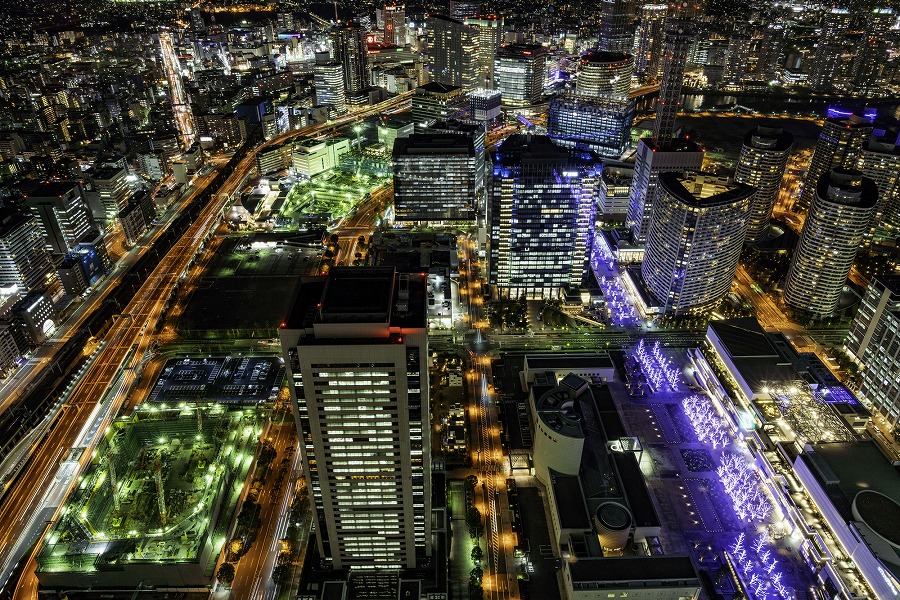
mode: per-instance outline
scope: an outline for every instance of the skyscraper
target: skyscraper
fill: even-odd
[[[504,23],[503,17],[496,15],[482,15],[478,16],[465,18],[464,22],[467,26],[476,30],[478,34],[478,64],[480,75],[478,82],[478,87],[492,89],[494,76],[494,61],[502,40]]]
[[[304,277],[292,308],[281,327],[280,338],[289,376],[305,476],[310,488],[319,554],[336,569],[399,569],[416,567],[417,558],[431,555],[429,391],[425,277],[416,275],[397,274],[393,268],[369,267],[348,268],[336,267],[325,277]]]
[[[681,103],[681,93],[688,52],[694,35],[694,20],[697,16],[696,7],[687,0],[682,0],[670,9],[665,26],[663,57],[663,72],[660,88],[660,93],[656,108],[656,118],[654,126],[654,135],[659,145],[665,147],[675,135],[675,119]]]
[[[511,107],[526,107],[538,102],[542,96],[546,73],[547,50],[542,46],[534,44],[512,44],[500,47],[495,58],[494,76],[494,89],[501,91],[503,105]]]
[[[438,120],[451,119],[466,108],[466,96],[461,87],[431,82],[415,89],[412,100],[412,116],[415,122],[417,132],[425,129]]]
[[[762,237],[768,226],[772,210],[776,202],[790,152],[793,146],[793,135],[785,131],[774,122],[769,122],[759,124],[745,136],[734,177],[735,181],[749,185],[755,189],[751,201],[751,207],[746,238],[746,243],[756,242]]]
[[[48,249],[53,254],[64,256],[94,227],[81,184],[74,181],[65,182],[42,182],[27,186],[22,190],[25,198],[25,203],[37,218]]]
[[[845,37],[850,27],[851,15],[848,9],[835,7],[826,11],[821,24],[820,33],[811,63],[810,76],[810,86],[818,90],[828,90],[836,87],[837,77],[842,66]]]
[[[613,52],[631,52],[634,41],[634,0],[602,0],[600,10],[599,50]]]
[[[661,147],[653,138],[642,138],[638,145],[626,224],[629,228],[633,243],[643,244],[649,231],[653,212],[653,207],[658,191],[658,179],[661,173],[672,172],[697,171],[701,169],[705,153],[695,142],[682,138],[670,142],[666,147]]]
[[[803,226],[799,242],[789,269],[784,290],[784,300],[796,309],[821,317],[831,316],[837,308],[840,296],[860,245],[868,232],[875,214],[878,192],[876,184],[856,170],[836,168],[821,176],[816,187],[813,202]]]
[[[52,287],[57,281],[38,219],[11,206],[0,207],[0,286],[16,285],[23,292]]]
[[[489,281],[496,296],[514,298],[522,294],[530,297],[556,298],[563,288],[579,286],[587,268],[588,251],[591,246],[602,166],[588,154],[571,152],[557,146],[546,136],[529,135],[510,136],[496,151],[493,160],[493,181],[489,212],[490,235],[489,266]]]
[[[476,205],[481,205],[484,191],[484,159],[482,150],[480,170],[478,163],[478,157],[471,137],[459,134],[429,134],[412,135],[395,141],[393,152],[395,218],[399,221],[432,223],[450,221],[474,221]]]
[[[634,57],[629,54],[617,52],[603,52],[589,51],[582,56],[579,62],[580,67],[576,83],[576,94],[580,96],[593,97],[613,97],[619,99],[626,99],[629,95],[634,67]]]
[[[568,147],[592,151],[607,157],[620,157],[630,146],[630,133],[635,113],[634,101],[602,97],[587,97],[574,95],[556,95],[549,100],[548,133],[558,144]]]
[[[744,242],[753,188],[725,177],[701,173],[691,174],[664,173],[659,176],[660,192],[654,205],[652,223],[647,239],[645,256],[641,266],[641,273],[648,289],[667,313],[682,314],[712,309],[724,298],[730,287]]]
[[[878,188],[878,202],[872,226],[875,242],[896,238],[900,227],[900,147],[896,143],[896,132],[892,132],[895,139],[871,137],[864,144],[857,166],[864,176],[872,180]]]
[[[479,87],[479,58],[478,31],[465,25],[462,21],[439,15],[428,16],[427,24],[428,60],[432,82],[461,87],[465,91],[471,91]]]
[[[887,61],[888,44],[887,39],[895,20],[894,10],[890,8],[876,8],[866,15],[865,31],[860,44],[856,51],[851,71],[854,82],[854,89],[861,94],[868,94],[875,90]]]
[[[335,116],[347,113],[347,105],[344,84],[344,75],[342,63],[330,61],[314,65],[314,77],[315,99],[317,105],[331,107]]]
[[[635,71],[643,82],[651,82],[659,80],[662,70],[662,64],[663,32],[668,8],[668,4],[644,4],[640,9],[640,21],[635,52]]]
[[[735,34],[730,37],[725,57],[725,61],[723,71],[723,79],[724,83],[734,85],[739,84],[749,65],[748,61],[752,39],[746,34]]]
[[[367,49],[365,33],[357,22],[349,22],[334,26],[331,30],[332,58],[342,65],[345,93],[348,102],[355,104],[365,103],[364,92],[369,86],[369,69],[367,61]]]
[[[859,391],[863,398],[871,402],[878,414],[887,420],[889,427],[893,429],[900,425],[900,352],[900,277],[878,277],[873,279],[868,287],[852,324],[846,344],[848,350],[863,366]]]
[[[393,5],[385,5],[383,9],[384,27],[384,42],[398,46],[406,46],[407,40],[405,5],[391,4]]]
[[[756,80],[771,81],[778,79],[782,72],[783,66],[783,57],[785,41],[785,27],[780,24],[770,24],[766,29],[758,46],[759,52],[756,74]]]
[[[796,204],[795,210],[808,210],[815,195],[818,183],[823,175],[835,168],[855,168],[862,151],[862,147],[873,131],[873,127],[867,119],[853,114],[845,118],[829,118],[825,120],[813,154],[800,198]]]

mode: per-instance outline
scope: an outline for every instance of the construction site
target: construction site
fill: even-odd
[[[62,508],[59,517],[46,534],[38,558],[37,576],[43,591],[103,589],[120,591],[142,589],[208,592],[216,558],[229,533],[236,506],[262,430],[262,418],[253,410],[232,410],[221,404],[182,404],[165,408],[147,403],[130,416],[115,421],[105,433]]]

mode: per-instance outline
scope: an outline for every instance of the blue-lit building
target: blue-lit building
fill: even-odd
[[[594,232],[594,221],[602,168],[597,157],[591,153],[574,151],[557,146],[546,136],[516,135],[507,139],[494,153],[492,185],[488,218],[490,226],[489,279],[494,297],[517,298],[521,295],[532,298],[554,298],[563,291],[580,285],[588,265],[588,255]]]
[[[549,104],[548,133],[557,143],[566,147],[592,151],[607,157],[620,157],[627,149],[630,142],[630,134],[635,112],[634,100],[599,97],[594,98],[567,95],[554,97]]]

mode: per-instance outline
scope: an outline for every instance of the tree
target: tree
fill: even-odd
[[[235,575],[235,568],[233,564],[225,562],[221,564],[217,572],[217,576],[218,580],[227,585],[229,585],[233,582]]]
[[[331,243],[336,245],[337,244],[339,240],[339,236],[336,234],[332,234],[329,239]]]
[[[476,545],[472,548],[471,555],[472,560],[476,563],[479,563],[483,559],[484,553],[481,547]]]
[[[472,585],[476,585],[480,586],[482,581],[483,574],[483,570],[480,566],[475,566],[470,572],[470,582]]]
[[[477,484],[478,480],[477,476],[473,474],[470,475],[465,478],[465,484],[470,490],[474,490]]]
[[[277,452],[273,444],[267,440],[263,444],[258,457],[258,465],[262,467],[268,466],[277,456]]]
[[[275,567],[272,574],[273,580],[280,585],[284,585],[290,582],[291,574],[291,564],[282,564]]]

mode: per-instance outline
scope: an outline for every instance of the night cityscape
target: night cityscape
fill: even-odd
[[[900,600],[900,4],[895,0],[672,0],[553,0],[550,4],[509,0],[16,0],[0,10],[0,600]]]

